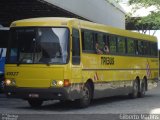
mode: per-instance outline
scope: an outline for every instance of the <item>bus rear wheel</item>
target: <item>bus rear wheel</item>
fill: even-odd
[[[138,81],[139,80],[135,80],[133,83],[132,90],[133,91],[129,94],[130,98],[134,98],[133,99],[138,97],[139,86]]]
[[[141,83],[139,95],[139,97],[144,97],[145,96],[146,88],[146,80],[144,78],[143,81]]]
[[[82,98],[81,98],[77,100],[78,104],[77,103],[78,107],[83,108],[88,107],[90,105],[92,97],[92,91],[91,87],[89,83],[86,83],[83,88],[82,93]]]
[[[29,105],[34,108],[40,107],[42,105],[43,101],[41,100],[35,99],[31,99],[29,100],[28,101]]]

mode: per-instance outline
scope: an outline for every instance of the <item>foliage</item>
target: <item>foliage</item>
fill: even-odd
[[[158,10],[159,9],[160,11],[160,1],[158,0],[129,0],[129,3],[130,5],[135,4],[140,7],[147,7],[145,8],[152,6],[156,6]]]
[[[139,26],[143,24],[143,26],[144,24],[146,29],[147,27],[151,29],[157,30],[160,29],[160,1],[158,0],[129,0],[129,4],[134,6],[135,11],[143,7],[147,8],[152,7],[153,7],[157,10],[151,11],[149,15],[145,17],[140,18],[142,19],[136,20],[138,21],[134,24],[138,26],[139,24]],[[129,18],[128,20],[130,20]]]

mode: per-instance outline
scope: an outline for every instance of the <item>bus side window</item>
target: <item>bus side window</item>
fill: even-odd
[[[116,53],[117,51],[117,43],[116,36],[110,36],[109,43],[110,43],[109,47],[110,51],[110,53]]]
[[[148,51],[147,55],[150,56],[151,56],[151,46],[150,42],[147,42],[147,47]]]
[[[138,55],[139,55],[138,46],[138,40],[134,40],[135,48],[135,54]]]
[[[125,43],[126,45],[125,38],[124,37],[120,37],[119,35],[117,42],[118,40],[118,53],[121,54],[125,54],[126,52],[126,47]]]
[[[143,50],[144,45],[143,47],[143,41],[138,41],[138,51],[139,55],[143,55],[144,53],[144,48]]]
[[[82,48],[83,52],[92,53],[94,52],[94,33],[92,31],[86,30],[82,30]]]
[[[79,65],[80,63],[80,45],[79,32],[77,29],[73,29],[72,36],[72,64],[75,65]]]
[[[135,53],[135,41],[133,39],[129,38],[127,38],[127,53],[130,55],[134,55]]]
[[[103,40],[103,34],[101,33],[95,33],[95,49],[97,54],[103,54],[104,43]]]
[[[109,54],[110,50],[109,49],[109,44],[110,36],[108,35],[103,35],[104,49],[103,47],[104,54]]]
[[[158,55],[158,47],[156,43],[152,42],[151,43],[151,56],[157,57]]]
[[[144,55],[146,55],[146,56],[150,54],[150,48],[149,50],[150,45],[149,47],[149,42],[148,41],[144,41]]]

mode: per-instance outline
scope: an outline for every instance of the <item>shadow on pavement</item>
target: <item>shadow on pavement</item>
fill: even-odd
[[[60,101],[45,101],[43,105],[41,107],[37,108],[31,108],[29,105],[29,103],[27,107],[26,106],[24,107],[16,107],[19,109],[29,109],[39,111],[44,111],[42,110],[51,111],[55,111],[60,112],[60,111],[62,112],[76,110],[80,110],[77,105],[76,102],[70,101],[58,102]],[[85,109],[90,109],[90,108],[99,106],[108,104],[116,102],[125,101],[129,101],[134,99],[131,99],[127,96],[115,96],[113,97],[108,97],[100,99],[97,99],[92,101],[90,106],[87,108],[82,108]],[[144,97],[152,97],[152,95],[147,95]],[[144,99],[142,98],[136,98],[139,99]]]

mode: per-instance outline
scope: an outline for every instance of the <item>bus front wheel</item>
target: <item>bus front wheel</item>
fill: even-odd
[[[78,103],[78,107],[83,108],[88,107],[90,104],[92,97],[92,91],[91,87],[89,83],[86,83],[83,88],[82,93],[82,98],[81,98],[77,100]]]
[[[34,108],[40,107],[42,105],[43,101],[41,100],[35,99],[31,99],[29,100],[28,101],[29,105]]]

